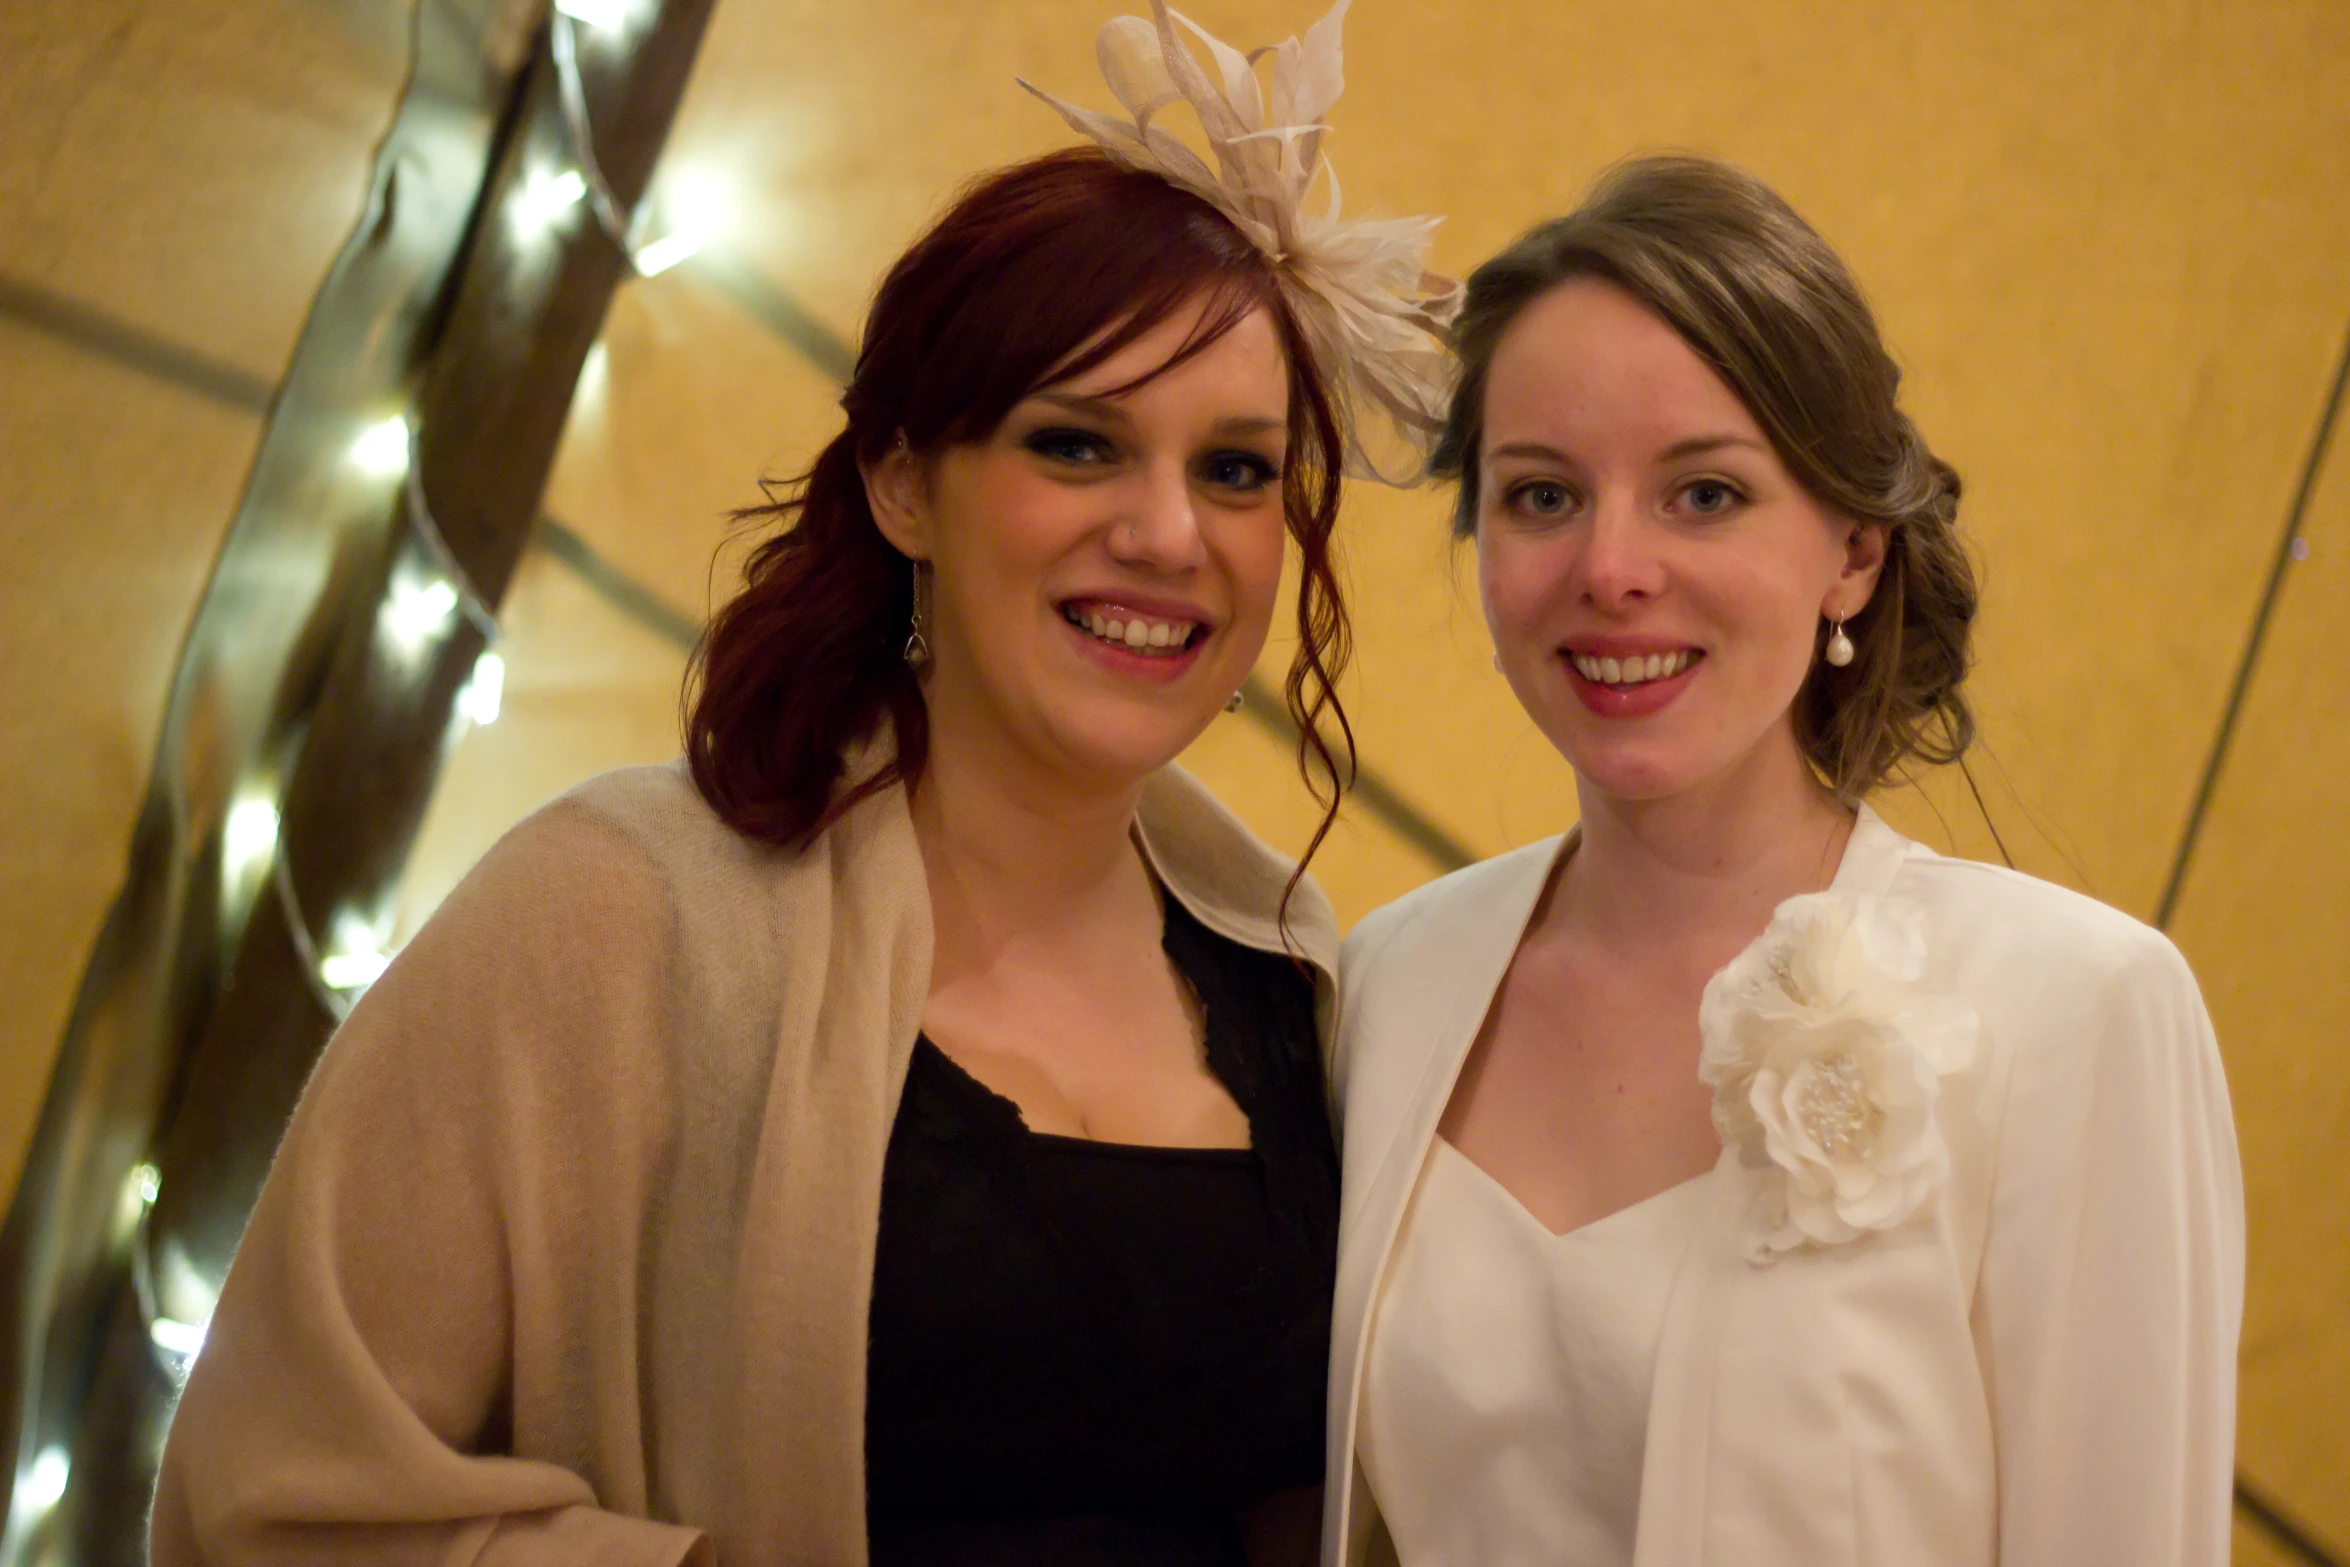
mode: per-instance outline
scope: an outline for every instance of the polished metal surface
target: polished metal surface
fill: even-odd
[[[0,1564],[143,1562],[146,1487],[188,1339],[168,1326],[217,1280],[178,1275],[146,1245],[146,1212],[157,1192],[149,1148],[175,1097],[181,1050],[215,1003],[232,940],[248,923],[264,880],[226,854],[227,826],[243,800],[269,800],[297,750],[327,657],[394,519],[397,479],[352,464],[354,440],[399,409],[478,202],[526,20],[509,0],[426,0],[414,10],[412,75],[377,156],[366,213],[319,292],[179,662],[125,879],[84,977],[0,1244],[0,1464],[11,1478]],[[278,1127],[245,1121],[221,1129],[266,1159]]]

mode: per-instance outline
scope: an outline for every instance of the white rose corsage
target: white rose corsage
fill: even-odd
[[[1747,1255],[1760,1263],[1800,1247],[1839,1245],[1907,1221],[1948,1176],[1949,1155],[1934,1112],[1940,1079],[1972,1062],[1979,1023],[1971,1007],[1921,988],[1925,954],[1918,912],[1871,897],[1825,892],[1785,900],[1762,935],[1708,982],[1701,1004],[1701,1079],[1713,1088],[1716,1131],[1758,1181]]]

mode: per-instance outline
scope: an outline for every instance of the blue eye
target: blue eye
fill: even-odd
[[[1514,509],[1534,516],[1551,517],[1562,515],[1573,507],[1574,496],[1567,486],[1552,480],[1536,480],[1520,485],[1508,493],[1508,502]]]
[[[1256,453],[1236,450],[1211,453],[1201,463],[1201,478],[1215,487],[1246,491],[1260,490],[1280,478],[1280,471],[1271,461]]]
[[[1692,511],[1702,516],[1717,516],[1729,511],[1744,498],[1733,487],[1719,480],[1703,479],[1694,482],[1685,488],[1684,495]]]
[[[1089,431],[1068,427],[1047,427],[1032,432],[1023,438],[1022,445],[1028,451],[1055,461],[1078,465],[1088,465],[1109,460],[1113,453],[1111,445],[1104,437]]]

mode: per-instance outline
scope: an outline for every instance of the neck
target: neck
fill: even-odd
[[[1145,780],[1083,776],[1052,767],[948,722],[938,724],[936,707],[924,778],[912,794],[911,812],[925,867],[942,954],[984,934],[989,939],[1067,927],[1095,918],[1148,884],[1129,831]]]
[[[1731,772],[1664,799],[1632,800],[1609,796],[1578,776],[1582,838],[1556,889],[1556,912],[1567,930],[1602,947],[1657,950],[1660,932],[1674,937],[1663,946],[1702,953],[1709,969],[1718,948],[1742,949],[1784,898],[1825,888],[1832,880],[1857,814],[1830,798],[1812,778],[1788,735],[1784,745],[1767,745]]]

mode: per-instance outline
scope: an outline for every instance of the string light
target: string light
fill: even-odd
[[[459,711],[476,726],[486,726],[496,722],[501,713],[505,668],[504,659],[494,651],[484,651],[477,660],[471,676],[456,698]]]
[[[149,1325],[150,1340],[159,1349],[183,1363],[192,1361],[201,1350],[207,1331],[207,1324],[183,1322],[166,1316],[157,1316]]]
[[[643,277],[657,276],[698,253],[702,247],[701,240],[692,233],[678,232],[648,243],[637,250],[632,257],[636,272]]]
[[[267,799],[249,797],[238,802],[228,813],[223,830],[224,879],[233,884],[241,884],[275,850],[280,822],[276,806]]]
[[[530,173],[512,199],[512,214],[515,225],[524,238],[534,238],[550,230],[588,194],[588,184],[578,169],[568,169],[555,174],[541,169]]]
[[[451,623],[459,604],[459,592],[451,582],[437,578],[421,582],[408,578],[394,577],[381,614],[384,629],[405,652],[415,653]]]
[[[550,48],[557,74],[557,98],[574,167],[559,175],[534,202],[535,174],[514,197],[517,220],[557,194],[565,196],[560,208],[528,231],[537,232],[584,197],[601,227],[639,275],[649,278],[676,266],[702,249],[704,226],[675,222],[663,237],[648,239],[645,211],[625,211],[608,184],[597,156],[578,62],[575,23],[606,29],[622,28],[635,8],[628,0],[557,0],[550,29]]]
[[[617,31],[626,26],[635,8],[625,0],[556,0],[556,9],[561,15],[602,30]]]
[[[321,958],[318,967],[319,976],[329,988],[338,992],[361,992],[373,984],[389,965],[392,956],[384,950],[371,923],[355,914],[347,912],[337,917],[333,948]]]
[[[15,1508],[29,1523],[48,1513],[64,1495],[71,1468],[69,1457],[63,1448],[54,1446],[42,1450],[15,1486]]]
[[[354,440],[349,453],[351,461],[364,472],[381,477],[390,477],[404,473],[410,465],[411,444],[409,427],[404,419],[392,418],[370,425]]]

